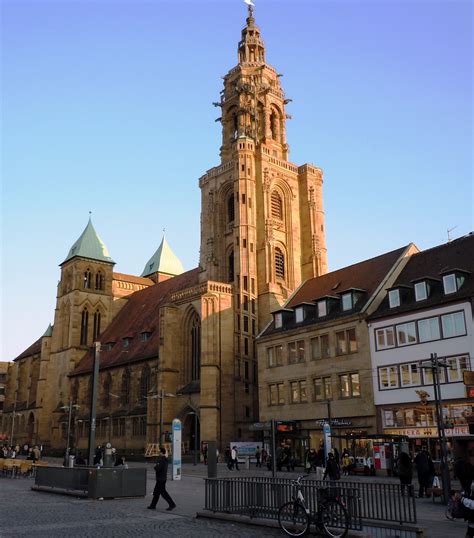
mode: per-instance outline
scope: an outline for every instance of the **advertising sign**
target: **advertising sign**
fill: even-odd
[[[182,427],[180,419],[174,419],[172,423],[172,480],[181,480],[181,457],[182,435]]]
[[[325,457],[325,461],[327,461],[328,455],[331,451],[332,447],[331,440],[331,429],[329,423],[325,422],[323,426],[324,442]]]
[[[245,457],[249,457],[251,461],[255,460],[255,453],[258,446],[261,450],[263,446],[261,442],[234,442],[230,444],[231,448],[235,447],[237,451],[238,461],[241,462],[245,461]]]

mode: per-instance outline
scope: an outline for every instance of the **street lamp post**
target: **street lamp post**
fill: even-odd
[[[160,411],[159,434],[159,446],[162,447],[162,441],[164,425],[164,399],[168,397],[176,397],[176,394],[170,393],[165,393],[164,389],[160,389],[159,393],[148,397],[151,399],[160,399]]]
[[[447,454],[447,448],[445,430],[445,426],[442,411],[442,400],[439,373],[440,368],[448,368],[447,364],[439,361],[436,353],[432,353],[430,356],[430,364],[423,366],[422,364],[422,368],[431,370],[432,374],[437,423],[438,429],[438,437],[441,451],[440,456],[443,490],[444,501],[447,505],[451,488]]]
[[[68,406],[62,406],[61,409],[66,410],[67,408],[68,412],[68,420],[67,435],[66,444],[65,463],[65,467],[66,465],[67,467],[70,450],[70,434],[71,428],[72,410],[80,407],[79,405],[75,404],[73,404],[73,402],[72,398],[71,398]]]

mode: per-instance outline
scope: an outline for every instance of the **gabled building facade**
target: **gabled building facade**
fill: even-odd
[[[294,424],[292,433],[283,434],[286,442],[291,442],[296,455],[301,458],[308,447],[318,450],[323,439],[323,423],[331,417],[332,433],[332,445],[340,449],[344,444],[340,436],[352,434],[360,437],[377,433],[375,408],[373,394],[369,340],[366,319],[379,305],[384,295],[384,288],[392,285],[409,258],[418,249],[411,244],[405,247],[333,272],[307,280],[291,297],[284,307],[273,311],[273,320],[258,337],[260,410],[260,420],[264,422],[273,419]],[[356,455],[367,456],[366,445],[355,446]]]
[[[472,398],[468,399],[462,373],[473,368],[474,338],[473,318],[474,294],[474,235],[472,234],[413,255],[392,286],[387,289],[381,305],[369,318],[370,345],[374,372],[373,380],[374,400],[377,410],[377,424],[380,433],[409,436],[412,452],[427,446],[435,459],[439,459],[438,433],[434,399],[433,374],[429,367],[431,354],[435,353],[447,367],[440,370],[441,396],[443,403],[443,419],[447,428],[448,445],[451,456],[457,455],[469,458],[474,464],[474,408]]]

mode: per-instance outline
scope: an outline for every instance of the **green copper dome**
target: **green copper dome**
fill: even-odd
[[[160,246],[152,257],[147,263],[141,275],[143,278],[157,272],[173,275],[183,274],[184,270],[181,262],[173,252],[167,242],[164,236],[163,237]]]
[[[77,256],[78,256],[104,262],[115,263],[110,256],[107,248],[96,232],[93,226],[90,217],[88,223],[81,235],[71,248],[66,258],[63,263]]]

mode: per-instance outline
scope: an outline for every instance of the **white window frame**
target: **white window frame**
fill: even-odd
[[[447,367],[446,371],[447,383],[463,382],[463,372],[470,369],[469,359],[469,355],[461,355],[463,356],[450,357],[446,358],[445,362],[449,365],[454,363],[456,366],[455,370],[456,372],[456,378],[452,378],[453,376],[451,375],[452,369]],[[465,367],[463,368],[460,361],[465,361]]]
[[[450,273],[452,274],[444,275],[443,278],[443,282],[444,294],[446,295],[450,294],[455,293],[458,291],[457,285],[457,281],[455,273]]]
[[[379,367],[379,382],[380,390],[386,390],[394,388],[398,388],[400,385],[400,381],[398,368],[397,364],[385,367]],[[382,379],[384,372],[386,377],[387,382],[387,386],[384,386]],[[392,383],[392,376],[393,372],[395,375],[395,379]]]
[[[282,313],[278,313],[274,314],[274,320],[275,328],[282,328]]]
[[[305,317],[304,314],[304,308],[302,307],[299,307],[295,308],[295,322],[297,323],[301,323],[303,322]]]
[[[421,282],[419,282],[415,283],[414,287],[415,293],[415,299],[417,302],[425,300],[428,298],[428,286],[425,280]]]
[[[395,326],[396,328],[397,345],[400,346],[404,346],[416,344],[418,340],[416,332],[416,323],[414,322],[408,322],[400,324],[399,324]],[[409,339],[404,343],[400,341],[399,335],[401,332],[401,328],[407,327],[409,326],[413,326],[414,330],[414,337],[415,337],[414,341],[409,341]],[[405,334],[409,334],[408,333],[405,328]]]
[[[445,314],[441,316],[441,321],[443,338],[450,338],[460,336],[464,336],[466,333],[466,326],[464,314],[464,311],[452,312],[454,313]],[[449,320],[447,319],[452,319],[452,326],[455,333],[446,336],[446,324],[445,320]],[[463,331],[461,332],[456,332],[456,322],[455,317],[460,316],[462,317]]]
[[[268,367],[272,368],[273,367],[277,366],[276,362],[275,351],[273,347],[268,347],[267,350]]]
[[[380,328],[375,330],[375,341],[377,350],[381,350],[390,348],[394,348],[396,345],[396,339],[394,327],[391,326],[389,327]],[[391,333],[393,344],[387,344],[388,339],[387,334]],[[384,343],[382,344],[379,343],[379,334],[383,335]]]
[[[353,307],[353,303],[352,292],[350,292],[342,294],[341,298],[342,304],[342,310],[345,311],[351,310]]]
[[[400,306],[400,292],[399,288],[394,290],[390,290],[388,293],[389,299],[389,304],[390,308],[395,308],[399,306]]]
[[[405,388],[405,387],[418,386],[422,385],[421,370],[420,366],[416,361],[411,363],[404,363],[400,365],[400,387]],[[409,382],[405,383],[403,379],[403,370],[408,367],[409,378],[410,378]],[[413,375],[414,373],[412,370],[412,366],[416,366],[416,371],[418,374],[418,381],[414,383],[414,379]]]
[[[327,315],[327,302],[326,300],[322,300],[317,302],[318,316],[319,317],[323,317]]]
[[[420,343],[432,341],[441,339],[441,330],[439,321],[439,317],[434,317],[417,320],[418,330],[418,339]],[[422,336],[422,331],[421,327],[425,324],[429,326],[430,337],[425,339]],[[433,325],[437,328],[437,334],[433,335],[433,330],[432,332]]]

